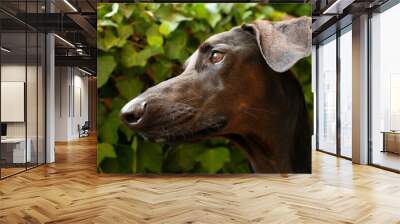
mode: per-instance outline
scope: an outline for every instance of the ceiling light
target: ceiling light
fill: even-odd
[[[354,0],[337,0],[327,8],[322,14],[326,15],[333,14],[342,14],[344,9],[348,7],[348,6],[354,2]]]
[[[58,39],[62,41],[66,44],[73,48],[75,48],[75,45],[74,45],[70,42],[60,36],[56,34],[53,35],[58,38]]]
[[[78,10],[67,0],[63,0],[65,4],[69,6],[74,12],[78,12]]]
[[[332,14],[330,13],[334,14],[333,13],[332,11],[336,11],[337,9],[337,5],[338,7],[339,0],[336,1],[325,10],[322,14]]]
[[[93,75],[89,72],[85,70],[78,67],[77,66],[78,70],[79,70],[84,73],[90,76],[91,76]]]
[[[78,55],[88,55],[82,50],[84,49],[78,48],[77,47],[76,51]]]
[[[10,53],[12,51],[4,47],[1,47],[1,49],[0,47],[1,51],[3,51],[7,53]]]

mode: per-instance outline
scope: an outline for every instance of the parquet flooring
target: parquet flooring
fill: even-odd
[[[1,174],[3,178],[3,176],[6,177],[14,174],[25,170],[25,167],[21,168],[23,167],[19,168],[21,167],[14,168],[16,167],[10,167],[4,168],[5,167],[1,168]]]
[[[290,175],[286,177],[278,175],[267,175],[207,176],[168,177],[119,175],[97,175],[95,165],[96,148],[94,136],[69,144],[58,144],[56,150],[57,163],[40,167],[0,181],[0,223],[146,223],[310,223],[400,223],[400,175],[368,166],[353,165],[351,162],[318,152],[313,153],[313,175]]]

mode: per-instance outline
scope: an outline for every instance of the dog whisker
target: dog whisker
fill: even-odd
[[[270,110],[260,108],[250,107],[245,109],[249,110],[260,111],[273,114],[277,112],[274,112]]]
[[[175,117],[175,113],[169,113],[169,116],[171,121],[175,121],[176,115]]]
[[[185,103],[193,101],[199,99],[203,98],[200,96],[201,97],[197,97],[189,98],[181,100],[182,103]]]
[[[252,117],[257,119],[257,116],[253,114],[246,110],[242,110],[243,112]]]

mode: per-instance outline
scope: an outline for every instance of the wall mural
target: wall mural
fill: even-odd
[[[235,4],[231,3],[164,4],[146,3],[134,4],[102,3],[97,5],[98,89],[99,100],[97,114],[98,136],[97,168],[100,173],[204,173],[212,174],[225,173],[311,173],[311,126],[312,116],[311,67],[311,6],[307,4],[263,4],[253,3]]]

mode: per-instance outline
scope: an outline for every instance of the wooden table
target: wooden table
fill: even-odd
[[[384,132],[380,132],[383,133],[383,148],[382,152],[390,152],[398,154],[400,154],[400,131],[388,131]]]
[[[25,138],[4,138],[6,139],[1,139],[2,155],[2,159],[5,159],[5,163],[9,163],[18,164],[28,162],[32,161],[31,160],[31,145],[32,143],[30,138],[26,139],[27,143],[26,152],[25,149]]]

